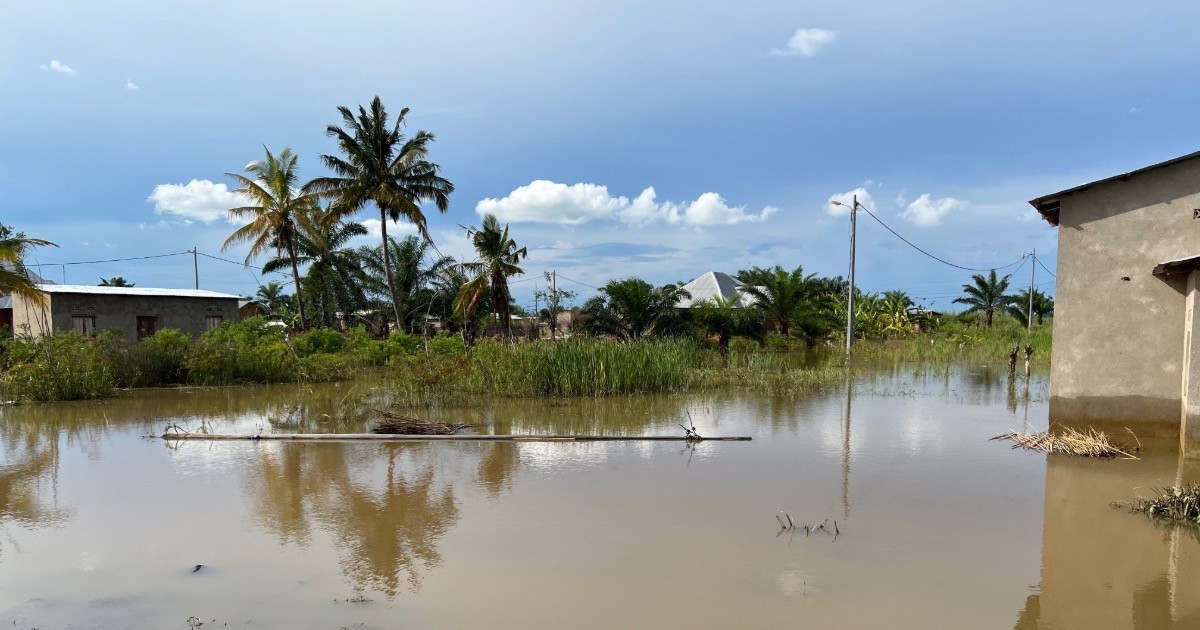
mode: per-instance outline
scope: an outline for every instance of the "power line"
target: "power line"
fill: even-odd
[[[558,277],[575,283],[583,286],[597,290],[601,290],[601,288],[596,286],[573,279],[565,276],[560,273],[557,274]]]
[[[1051,277],[1056,277],[1055,273],[1051,271],[1042,263],[1040,257],[1039,259],[1035,259],[1038,265],[1040,265],[1047,273],[1051,275]]]
[[[934,255],[916,245],[898,233],[880,219],[864,206],[860,204],[859,208],[863,210],[881,225],[895,236],[910,246],[926,256],[948,266],[967,271],[995,271],[1008,268],[1021,263],[1025,257],[1006,265],[987,268],[972,268],[955,264]]]
[[[188,251],[186,252],[181,252],[157,255],[153,255],[114,259],[87,261],[76,261],[52,263],[36,263],[26,266],[36,266],[38,267],[45,266],[89,265],[96,264],[131,261],[161,258],[190,254],[192,252]]]

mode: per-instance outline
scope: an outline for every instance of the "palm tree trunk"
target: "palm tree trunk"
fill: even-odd
[[[989,330],[992,326],[993,318],[993,309],[988,307],[985,311],[985,328]]]
[[[288,238],[288,250],[296,292],[296,300],[300,321],[300,328],[304,330],[306,321],[304,309],[304,304],[301,289],[301,284],[298,269],[296,248],[293,240],[290,235]]]
[[[382,254],[386,279],[393,307],[397,329],[403,331],[404,323],[402,316],[402,304],[399,296],[396,290],[389,250],[386,226],[388,217],[386,209],[382,207],[380,209],[381,214]]]
[[[494,311],[499,315],[501,328],[503,334],[505,338],[511,338],[511,314],[508,296],[506,278],[501,273],[494,275],[492,283],[495,290],[493,293]]]

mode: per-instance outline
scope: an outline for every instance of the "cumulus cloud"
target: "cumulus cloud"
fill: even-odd
[[[45,71],[52,71],[64,74],[71,75],[76,74],[76,70],[65,64],[64,64],[57,60],[53,60],[48,64],[44,64],[39,67]]]
[[[793,34],[783,49],[776,48],[771,51],[776,56],[793,56],[812,57],[820,53],[837,38],[836,31],[818,28],[799,28]]]
[[[490,213],[507,222],[534,222],[579,225],[595,220],[617,220],[630,224],[644,224],[658,221],[695,227],[735,224],[764,221],[778,209],[769,206],[757,213],[747,211],[746,206],[731,206],[718,193],[706,192],[692,202],[678,203],[667,201],[659,202],[654,187],[648,187],[632,200],[624,196],[613,196],[605,186],[587,183],[578,183],[570,185],[543,180],[535,180],[528,185],[520,187],[501,199],[487,198],[477,203],[476,210],[479,215]]]
[[[401,238],[405,236],[418,234],[416,225],[407,221],[389,221],[388,228],[388,236],[395,238]],[[358,222],[368,229],[368,234],[376,243],[382,238],[381,219],[367,219]]]
[[[134,83],[128,78],[125,83],[125,88],[130,91],[136,91],[140,90],[140,87]]]
[[[856,197],[858,203],[869,210],[874,211],[876,207],[873,198],[865,186],[849,191],[832,195],[828,199],[825,208],[827,213],[833,216],[845,216],[850,214],[851,207]]]
[[[153,202],[156,213],[182,218],[187,222],[196,221],[211,223],[227,216],[227,210],[246,205],[247,199],[230,190],[222,183],[215,183],[209,180],[192,180],[186,184],[163,184],[156,186],[147,199],[148,202]]]
[[[944,217],[952,211],[960,210],[968,206],[967,202],[950,197],[934,199],[927,192],[911,202],[899,216],[921,227],[930,227],[939,225]]]

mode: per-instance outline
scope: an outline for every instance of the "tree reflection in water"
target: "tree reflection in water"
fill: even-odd
[[[438,541],[460,518],[452,486],[438,482],[435,449],[427,444],[273,444],[279,448],[263,449],[259,480],[245,484],[257,524],[277,536],[281,545],[308,546],[314,523],[333,536],[333,543],[339,550],[341,571],[357,590],[374,590],[394,598],[405,581],[413,591],[421,588],[421,572],[441,565]],[[376,463],[385,463],[382,471]]]

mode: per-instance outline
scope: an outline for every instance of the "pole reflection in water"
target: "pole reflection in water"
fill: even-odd
[[[1147,496],[1153,489],[1200,479],[1200,462],[1177,455],[1164,439],[1164,452],[1143,452],[1141,461],[1103,461],[1058,455],[1047,456],[1042,553],[1042,578],[1038,594],[1030,595],[1014,626],[1018,629],[1129,627],[1150,630],[1200,627],[1200,533],[1192,526],[1167,526],[1154,523],[1144,516],[1110,504],[1118,497]]]
[[[849,493],[851,445],[851,422],[853,386],[849,377],[849,370],[847,370],[847,377],[845,383],[845,409],[843,426],[842,465],[842,490],[841,497],[843,508],[843,519],[848,519],[850,509],[848,497]]]

